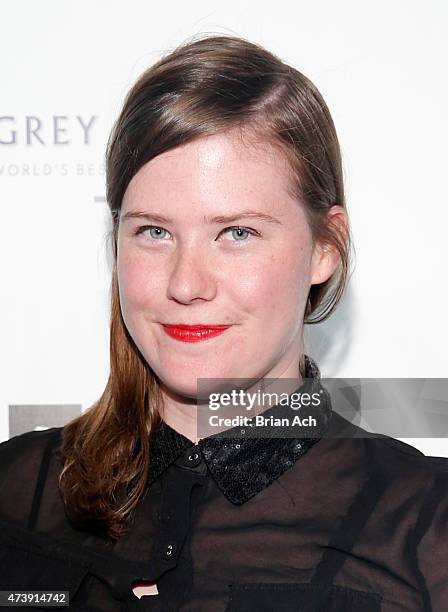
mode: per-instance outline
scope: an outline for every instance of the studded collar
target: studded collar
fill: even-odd
[[[237,505],[243,504],[273,482],[321,439],[328,427],[332,416],[331,399],[329,393],[321,384],[319,368],[311,357],[305,354],[305,375],[301,385],[296,389],[295,393],[304,392],[319,393],[321,398],[320,406],[306,412],[316,417],[317,426],[301,437],[291,437],[291,432],[286,436],[282,435],[282,428],[270,429],[276,436],[264,437],[243,435],[247,430],[236,427],[223,433],[213,435],[200,439],[196,444],[163,421],[159,425],[152,435],[148,485],[152,484],[183,452],[189,449],[202,456],[216,484],[229,501]],[[275,417],[291,415],[291,406],[279,404],[267,410],[262,414]],[[307,430],[301,429],[302,434]]]

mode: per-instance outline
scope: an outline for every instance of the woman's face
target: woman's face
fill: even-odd
[[[129,332],[148,364],[171,392],[188,397],[197,396],[197,379],[284,377],[298,377],[302,322],[310,284],[326,281],[338,263],[318,247],[313,249],[312,238],[302,204],[288,194],[288,169],[283,157],[265,145],[251,146],[239,138],[236,131],[202,138],[159,155],[141,168],[129,183],[123,199],[118,232],[117,270],[122,314]],[[223,333],[199,342],[184,342],[167,334],[162,324],[207,325],[230,325]]]

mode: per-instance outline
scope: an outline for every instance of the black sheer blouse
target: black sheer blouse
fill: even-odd
[[[69,590],[70,610],[111,612],[141,610],[170,612],[448,612],[448,459],[423,455],[419,450],[392,438],[371,436],[333,411],[327,391],[321,410],[321,435],[317,438],[238,438],[206,437],[195,444],[163,422],[153,435],[151,463],[147,489],[137,508],[129,532],[115,543],[92,533],[75,529],[66,517],[57,482],[61,467],[56,452],[63,428],[25,433],[0,444],[0,591]],[[320,387],[320,374],[315,362],[306,357],[307,374]],[[150,594],[139,597],[132,591],[137,581],[147,581]]]

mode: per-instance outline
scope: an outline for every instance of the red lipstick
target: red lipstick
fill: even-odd
[[[186,325],[180,324],[176,325],[162,324],[163,329],[168,335],[177,340],[190,343],[203,341],[214,337],[220,334],[231,326],[229,325],[215,325],[211,326],[205,325]]]

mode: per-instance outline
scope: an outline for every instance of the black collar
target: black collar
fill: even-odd
[[[295,392],[318,392],[322,399],[318,409],[308,410],[307,414],[313,414],[318,422],[317,428],[313,428],[305,437],[295,438],[282,436],[282,429],[278,427],[276,437],[248,437],[240,432],[248,431],[237,427],[220,434],[216,434],[200,439],[196,445],[189,439],[162,421],[153,433],[151,440],[151,454],[148,485],[155,481],[166,468],[170,465],[189,447],[200,451],[215,482],[227,499],[234,504],[241,505],[269,485],[288,469],[318,441],[327,429],[332,416],[331,399],[327,390],[321,385],[319,369],[313,359],[305,354],[305,375],[301,385]],[[267,410],[262,414],[276,416],[291,414],[291,407],[277,405]]]

